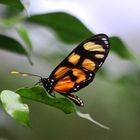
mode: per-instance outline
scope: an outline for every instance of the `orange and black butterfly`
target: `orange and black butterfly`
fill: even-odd
[[[71,93],[78,91],[88,85],[92,82],[95,76],[95,74],[102,65],[104,62],[109,52],[110,48],[109,38],[104,34],[99,34],[87,39],[80,44],[63,60],[52,72],[48,78],[43,78],[39,76],[41,78],[39,82],[37,82],[43,85],[43,86],[50,95],[54,96],[54,92],[53,91],[57,92],[73,101],[76,105],[80,106],[84,105],[83,101],[77,96]],[[20,71],[20,74],[28,74],[26,73],[21,73]],[[31,75],[33,74],[29,74],[27,75]]]

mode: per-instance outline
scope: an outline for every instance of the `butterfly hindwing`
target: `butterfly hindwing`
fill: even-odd
[[[75,67],[71,67],[73,68],[68,69],[70,68],[65,68],[65,70],[62,70],[63,71],[58,73],[57,71],[55,72],[59,75],[54,74],[55,77],[53,78],[57,80],[56,81],[54,85],[54,91],[58,92],[62,94],[67,94],[72,92],[76,92],[82,88],[86,86],[92,81],[94,77],[94,73],[92,73],[87,70],[83,68]],[[60,67],[61,70],[61,68],[63,69],[63,67]],[[57,77],[59,79],[56,79]],[[58,70],[59,72],[59,69]]]

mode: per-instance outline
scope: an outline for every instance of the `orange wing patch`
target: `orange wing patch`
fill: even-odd
[[[81,70],[76,68],[72,68],[74,69],[70,69],[72,70],[72,74],[76,77],[76,80],[74,81],[72,81],[70,76],[66,76],[63,78],[58,80],[56,84],[54,86],[54,91],[61,93],[66,93],[70,91],[70,90],[74,88],[75,83],[79,83],[78,84],[83,81],[86,80],[86,74]]]
[[[86,80],[86,75],[83,71],[79,69],[73,68],[72,71],[74,76],[76,76],[77,80],[76,78],[76,83],[79,83],[85,80]]]
[[[74,87],[75,82],[71,81],[70,76],[67,76],[59,80],[58,81],[55,85],[54,87],[54,91],[62,93],[66,93],[71,89]]]
[[[71,69],[65,66],[62,67],[58,68],[55,73],[54,76],[57,80],[58,79],[62,77],[63,75],[64,77],[64,73],[65,74]]]
[[[97,44],[96,44],[93,42],[88,42],[83,45],[84,49],[90,51],[94,51],[105,52],[105,50],[101,45]]]
[[[82,64],[82,67],[86,68],[88,70],[93,71],[95,68],[95,63],[89,59],[85,59]]]
[[[68,57],[68,61],[73,64],[76,65],[78,62],[80,58],[80,55],[79,55],[74,52],[75,53],[73,53]]]

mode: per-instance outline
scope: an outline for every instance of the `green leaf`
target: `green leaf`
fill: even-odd
[[[14,8],[21,9],[21,10],[24,9],[24,8],[20,0],[0,0],[1,5],[2,4],[5,4],[6,5]]]
[[[24,18],[20,16],[15,16],[13,17],[2,19],[0,19],[1,22],[0,23],[3,27],[8,28],[12,27],[20,22],[22,22],[20,21]]]
[[[75,43],[80,42],[86,38],[93,36],[93,33],[87,29],[87,28],[80,20],[69,14],[61,12],[54,12],[56,13],[51,13],[38,15],[34,15],[28,18],[27,17],[27,21],[35,23],[42,25],[43,25],[50,28],[54,30],[58,37],[63,41],[67,43]]]
[[[22,101],[21,97],[16,93],[12,91],[8,90],[3,90],[1,93],[0,97],[1,99],[2,104],[7,113],[13,118],[17,121],[21,123],[26,126],[29,126],[29,109],[27,105],[28,104],[23,104]]]
[[[26,55],[28,55],[25,49],[24,48],[19,42],[12,38],[4,35],[0,35],[0,48],[6,50],[19,54],[28,56]]]
[[[29,49],[30,51],[32,48],[32,44],[27,30],[25,27],[20,25],[21,26],[19,26],[16,28],[18,33],[19,33],[20,36],[23,40]]]
[[[122,40],[118,37],[110,37],[111,48],[111,52],[112,51],[122,58],[124,59],[131,60],[134,62],[140,67],[140,59],[131,51],[130,51],[126,45],[127,44],[124,44]]]
[[[67,114],[75,112],[75,108],[72,102],[65,98],[57,98],[53,97],[53,98],[48,95],[44,89],[44,88],[37,86],[38,87],[28,88],[21,88],[16,91],[19,95],[20,93],[20,96],[36,101],[46,104],[53,107],[57,108],[61,110]]]
[[[117,54],[122,58],[125,59],[130,59],[134,56],[132,54],[123,42],[119,37],[110,37],[111,49],[111,50]]]
[[[0,49],[2,49],[15,53],[22,55],[25,55],[28,59],[31,64],[32,64],[32,63],[27,52],[23,46],[16,40],[10,37],[4,35],[0,35]]]

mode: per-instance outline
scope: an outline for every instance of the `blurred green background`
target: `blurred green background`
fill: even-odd
[[[102,28],[94,26],[95,33],[103,32],[109,35],[111,40],[111,51],[103,66],[96,75],[95,81],[85,88],[76,93],[79,97],[83,99],[85,106],[84,108],[78,108],[81,112],[90,113],[94,119],[110,127],[112,130],[105,130],[84,119],[80,118],[74,114],[65,114],[61,111],[55,108],[45,105],[41,103],[25,99],[24,102],[28,104],[30,108],[30,114],[31,128],[27,128],[18,123],[7,114],[1,106],[0,111],[0,140],[73,140],[89,140],[87,139],[96,140],[139,140],[140,138],[140,79],[140,70],[139,54],[140,50],[138,41],[134,41],[138,39],[139,30],[136,25],[131,35],[131,30],[126,30],[129,28],[123,28],[123,26],[129,26],[129,18],[127,18],[130,12],[128,14],[124,8],[124,13],[127,13],[126,21],[123,18],[124,15],[119,15],[121,20],[115,24],[112,20],[112,26],[109,31],[109,24],[104,21],[100,20],[95,21],[95,26],[98,22],[104,25]],[[80,12],[76,15],[72,16],[66,13],[58,13],[55,11],[65,11],[69,4],[72,6],[72,2],[56,1],[48,3],[49,6],[45,5],[41,5],[42,3],[38,1],[37,7],[34,7],[35,5],[34,1],[25,1],[30,3],[31,7],[30,9],[29,3],[22,3],[17,0],[13,0],[14,4],[8,1],[0,0],[0,34],[10,37],[20,43],[19,47],[17,44],[12,45],[12,41],[4,43],[1,36],[0,40],[0,91],[5,90],[3,89],[15,90],[21,87],[32,87],[38,80],[39,78],[14,76],[10,74],[10,71],[14,69],[20,71],[38,74],[44,77],[48,77],[51,72],[67,55],[78,44],[84,39],[91,36],[93,33],[90,22],[93,17],[89,14],[86,21],[85,16],[87,13],[82,17],[83,11],[80,18]],[[93,4],[92,0],[88,0],[88,6],[84,2],[80,6],[80,0],[76,2],[76,3],[80,10],[85,8],[90,9],[90,3]],[[43,15],[36,16],[35,9],[44,9],[44,6],[50,10],[43,11]],[[112,8],[110,10],[105,7],[105,13],[110,12],[117,13],[116,9],[113,10],[114,3],[111,3]],[[125,43],[121,40],[114,42],[113,37],[116,37],[125,39]],[[30,57],[33,64],[32,66],[26,57]],[[56,13],[52,14],[51,5]],[[92,11],[94,15],[98,15],[97,11]],[[32,15],[28,17],[26,13],[31,13]],[[111,21],[114,15],[108,17]],[[126,38],[131,39],[131,41],[127,40]],[[14,45],[18,47],[14,49]],[[117,51],[114,47],[118,47]],[[97,6],[100,4],[96,2]],[[117,42],[122,41],[121,44]],[[112,30],[115,28],[114,33]],[[70,12],[69,8],[67,12]],[[130,23],[132,22],[130,18]]]

